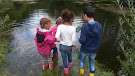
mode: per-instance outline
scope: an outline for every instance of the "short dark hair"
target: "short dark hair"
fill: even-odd
[[[95,10],[92,6],[86,6],[84,9],[83,14],[85,14],[90,18],[94,18]]]
[[[62,9],[61,16],[64,22],[69,22],[74,16],[73,12],[67,9],[63,10]]]
[[[40,21],[41,28],[44,28],[44,25],[49,23],[50,21],[51,23],[51,20],[47,18],[42,18]]]

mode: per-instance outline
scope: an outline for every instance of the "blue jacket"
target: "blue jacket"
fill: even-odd
[[[97,53],[100,43],[100,42],[102,38],[102,27],[100,23],[96,21],[92,22],[83,24],[83,25],[81,29],[81,35],[79,39],[79,41],[81,44],[81,52],[88,53]]]

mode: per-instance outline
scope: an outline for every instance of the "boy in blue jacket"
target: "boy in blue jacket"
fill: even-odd
[[[85,21],[88,21],[84,24],[83,25],[81,29],[81,35],[79,39],[80,44],[81,42],[81,47],[80,51],[81,49],[80,54],[81,52],[80,59],[80,74],[84,74],[84,68],[86,57],[89,56],[89,62],[90,72],[89,76],[94,76],[95,72],[95,59],[100,43],[102,36],[102,27],[100,23],[96,21],[94,21],[94,15],[95,11],[93,7],[91,6],[86,6],[84,9],[83,13],[83,17]]]

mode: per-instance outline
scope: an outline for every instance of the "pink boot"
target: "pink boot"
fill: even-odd
[[[70,63],[68,63],[68,64],[69,69],[72,65],[72,62]]]
[[[69,68],[64,68],[65,75],[66,74],[68,74]]]
[[[59,57],[58,56],[58,51],[57,53],[53,53],[53,58]]]

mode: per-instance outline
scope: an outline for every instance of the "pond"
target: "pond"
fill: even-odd
[[[12,33],[13,39],[9,47],[13,47],[12,51],[7,55],[5,65],[1,67],[2,69],[7,71],[6,75],[9,76],[17,76],[15,75],[22,76],[39,76],[43,74],[41,66],[40,56],[37,52],[37,49],[33,39],[35,35],[36,31],[36,28],[40,26],[39,23],[40,19],[44,17],[50,18],[52,21],[52,28],[53,26],[54,28],[56,19],[60,16],[60,12],[64,9],[68,9],[74,12],[75,14],[75,16],[72,26],[77,27],[81,27],[84,22],[85,24],[85,22],[82,17],[82,12],[84,7],[91,4],[87,3],[83,4],[80,4],[74,1],[66,0],[37,0],[39,1],[30,0],[27,2],[21,2],[16,0],[10,3],[10,6],[8,10],[4,12],[0,12],[1,16],[2,15],[8,14],[11,18],[11,20],[15,20],[13,31]],[[96,8],[95,20],[100,22],[102,25],[103,30],[102,33],[102,39],[101,43],[96,59],[99,64],[102,64],[104,69],[107,70],[113,71],[116,75],[120,68],[120,64],[116,57],[119,55],[121,55],[121,51],[119,51],[119,45],[118,45],[120,38],[121,40],[120,27],[118,21],[119,16],[118,14],[102,10],[98,8]],[[62,76],[63,74],[62,72],[61,74],[62,68],[62,59],[59,51],[59,55],[57,65],[55,65],[56,72],[58,72],[57,75]],[[75,68],[79,69],[79,62],[76,62],[77,58],[77,54],[75,52],[73,55],[73,62],[74,62],[73,66],[76,65],[78,66]]]

